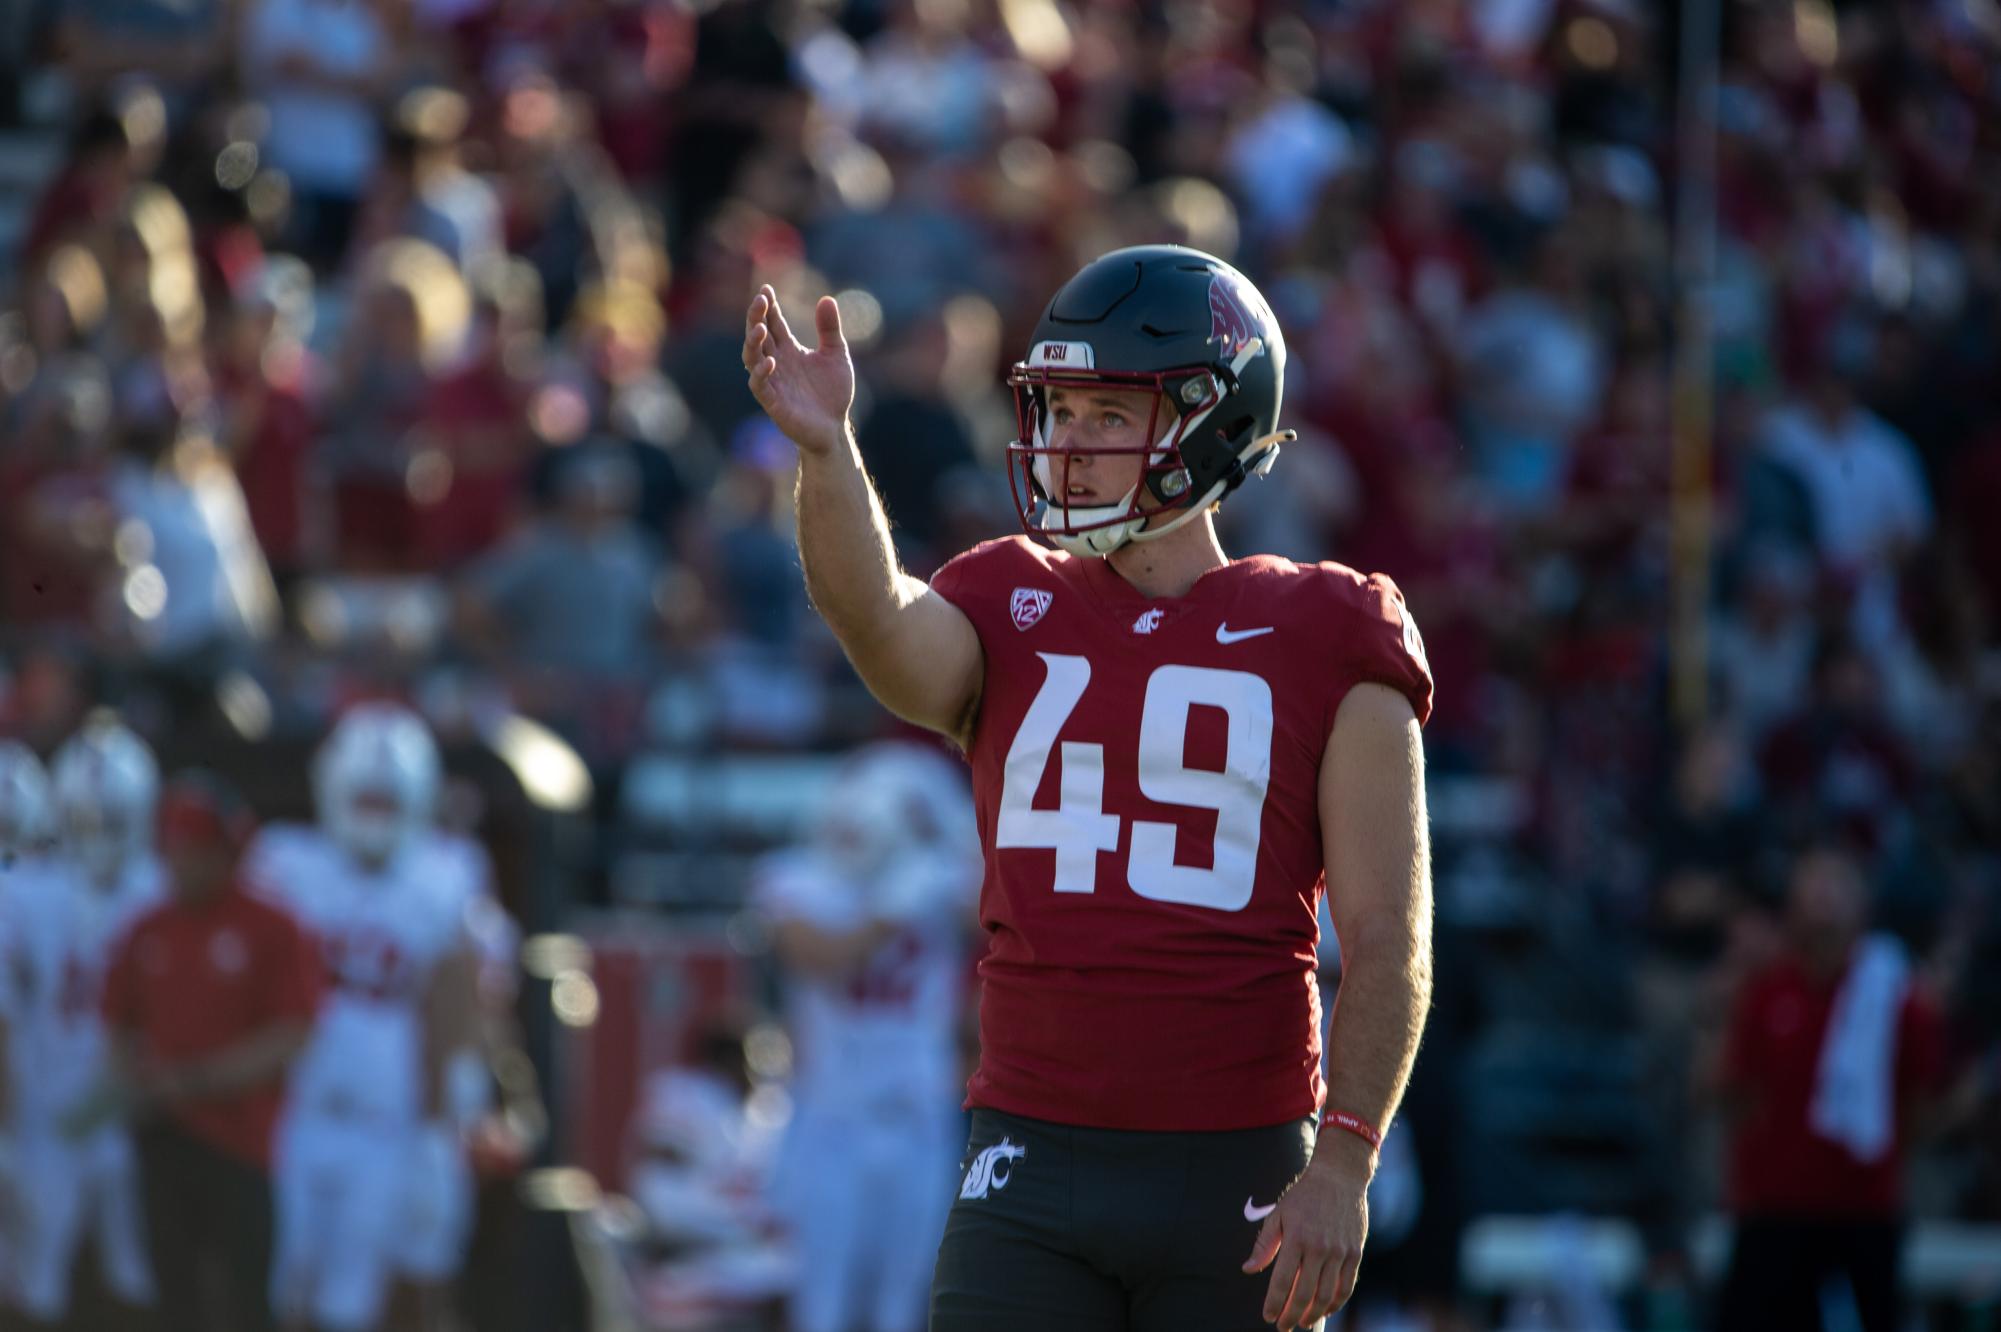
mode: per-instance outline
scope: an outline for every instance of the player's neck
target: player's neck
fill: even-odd
[[[1204,574],[1229,562],[1216,535],[1213,519],[1207,514],[1153,542],[1129,542],[1106,557],[1107,564],[1136,590],[1149,599],[1174,598],[1185,595]]]

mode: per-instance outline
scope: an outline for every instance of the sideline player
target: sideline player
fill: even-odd
[[[1366,1189],[1418,1044],[1430,989],[1430,894],[1419,730],[1432,694],[1420,636],[1388,578],[1267,557],[1225,558],[1210,509],[1277,458],[1285,350],[1275,318],[1252,284],[1217,258],[1181,247],[1146,246],[1101,256],[1057,291],[1012,375],[1021,433],[1008,454],[1019,514],[1029,534],[983,544],[947,564],[928,585],[901,570],[848,418],[856,380],[834,300],[818,301],[816,348],[795,339],[768,286],[750,300],[742,358],[753,394],[800,451],[797,529],[809,592],[867,685],[895,713],[953,738],[968,752],[986,855],[981,1060],[971,1081],[968,1168],[935,1264],[931,1326],[937,1332],[1050,1327],[1210,1332],[1311,1326],[1352,1293],[1367,1230]],[[1321,1078],[1314,941],[1324,876],[1346,963]]]
[[[19,1026],[32,988],[32,964],[26,948],[23,913],[48,891],[55,829],[52,798],[46,771],[34,751],[16,740],[0,740],[0,1308],[14,1304],[22,1223],[17,1158],[18,1094],[25,1071],[31,1078],[35,1063]]]
[[[60,832],[60,853],[42,891],[18,904],[29,989],[16,1027],[33,1070],[16,1063],[19,1110],[19,1182],[25,1223],[19,1261],[18,1302],[25,1315],[40,1324],[55,1325],[69,1317],[80,1250],[89,1235],[105,1290],[128,1309],[153,1303],[153,1281],[145,1249],[137,1162],[130,1128],[123,1119],[99,1113],[100,1092],[113,1073],[101,1005],[105,975],[115,945],[131,923],[166,897],[165,871],[152,846],[160,777],[152,752],[138,736],[117,721],[99,717],[64,744],[51,763],[51,782]]]
[[[345,715],[324,744],[313,770],[319,828],[275,826],[262,831],[248,856],[250,882],[294,911],[321,947],[329,989],[309,1045],[295,1069],[274,1162],[279,1234],[273,1298],[280,1313],[326,1332],[367,1332],[381,1325],[409,1232],[413,1184],[452,1189],[465,1177],[440,1165],[427,1125],[442,1110],[450,1056],[474,1038],[473,965],[463,923],[464,894],[440,874],[426,838],[439,780],[438,751],[422,722],[399,706],[363,703]]]
[[[923,1327],[931,1265],[950,1200],[950,1165],[962,1124],[955,1098],[960,1003],[979,862],[973,811],[950,761],[913,744],[892,742],[866,747],[841,767],[805,842],[759,864],[754,898],[769,924],[784,973],[785,1008],[795,1053],[794,1104],[773,1185],[774,1206],[789,1225],[800,1266],[790,1304],[791,1332],[914,1332]]]

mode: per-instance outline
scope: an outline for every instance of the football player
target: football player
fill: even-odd
[[[16,1172],[15,1090],[22,1080],[16,1061],[32,1066],[32,1055],[16,1037],[16,1025],[31,988],[31,969],[21,925],[24,908],[47,891],[54,824],[47,774],[34,752],[21,742],[0,739],[0,1301],[12,1304],[21,1230]]]
[[[842,768],[805,844],[769,857],[759,868],[754,898],[770,925],[784,977],[787,1015],[795,1053],[794,1108],[774,1180],[774,1206],[792,1230],[799,1266],[790,1308],[793,1332],[911,1332],[923,1326],[930,1269],[950,1197],[950,1164],[962,1122],[956,1106],[958,1012],[979,862],[973,815],[959,776],[940,757],[906,743],[867,748]]]
[[[1211,510],[1278,459],[1285,345],[1270,307],[1247,279],[1213,255],[1149,245],[1110,253],[1085,266],[1052,297],[1011,377],[1020,423],[1008,465],[1025,534],[974,547],[924,582],[902,571],[850,425],[855,376],[835,300],[817,303],[815,347],[796,340],[769,286],[750,300],[742,358],[753,394],[800,451],[796,523],[809,592],[863,679],[892,712],[954,738],[970,759],[985,857],[980,1063],[968,1087],[972,1127],[963,1182],[935,1263],[930,1326],[940,1332],[1051,1327],[1210,1332],[1313,1326],[1352,1293],[1367,1229],[1366,1189],[1416,1049],[1429,994],[1430,904],[1420,733],[1432,692],[1420,636],[1392,582],[1337,565],[1224,556]],[[1325,891],[1347,961],[1321,1076],[1316,905]]]
[[[513,1014],[520,938],[517,925],[497,899],[486,849],[467,835],[430,827],[418,848],[424,878],[437,885],[446,909],[458,915],[466,947],[454,959],[447,983],[453,1035],[437,1032],[440,1083],[436,1103],[419,1133],[415,1167],[410,1171],[404,1197],[404,1239],[397,1249],[397,1271],[415,1299],[411,1312],[418,1327],[431,1328],[448,1324],[451,1286],[464,1266],[472,1236],[476,1195],[469,1144],[506,1123],[498,1111],[491,1061],[517,1053]]]
[[[448,1071],[455,1053],[473,1040],[474,968],[464,922],[465,892],[432,849],[431,819],[440,779],[439,755],[427,728],[414,714],[391,704],[363,704],[346,713],[324,744],[313,768],[318,827],[276,826],[262,831],[248,858],[252,883],[290,906],[321,945],[329,988],[311,1042],[295,1068],[275,1160],[278,1236],[273,1299],[282,1314],[333,1332],[359,1332],[381,1326],[405,1246],[435,1239],[410,1232],[414,1191],[423,1197],[421,1216],[463,1215],[469,1204],[450,1195],[470,1182],[429,1130],[446,1111]]]
[[[113,946],[129,923],[165,896],[164,871],[152,845],[160,776],[152,752],[138,736],[116,720],[100,716],[64,744],[53,760],[51,782],[60,835],[60,853],[41,891],[22,896],[17,913],[26,987],[16,1024],[15,1084],[18,1098],[18,1178],[24,1225],[19,1257],[18,1304],[30,1319],[50,1325],[68,1317],[78,1253],[89,1234],[107,1293],[128,1307],[149,1305],[154,1292],[143,1239],[136,1160],[129,1127],[100,1102],[113,1073],[101,1010],[103,979]]]

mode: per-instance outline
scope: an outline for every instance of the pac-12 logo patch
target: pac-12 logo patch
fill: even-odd
[[[1018,630],[1026,631],[1040,620],[1049,608],[1053,599],[1053,594],[1047,590],[1017,586],[1013,591],[1010,606],[1012,619]]]
[[[1026,1155],[1026,1146],[1012,1144],[1005,1136],[999,1143],[984,1149],[975,1157],[963,1181],[959,1196],[963,1199],[977,1200],[986,1198],[991,1190],[1004,1189],[1011,1178],[1012,1163]]]

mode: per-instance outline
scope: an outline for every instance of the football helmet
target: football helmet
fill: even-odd
[[[0,858],[31,853],[42,848],[53,834],[53,815],[48,777],[39,759],[26,745],[14,740],[0,740]]]
[[[929,847],[960,831],[946,802],[957,787],[956,775],[945,771],[943,760],[909,743],[883,742],[858,750],[841,768],[823,796],[813,824],[812,840],[842,874],[856,878],[872,877],[901,852]]]
[[[93,881],[113,883],[130,864],[152,852],[160,778],[154,753],[136,733],[112,717],[91,720],[59,750],[52,764],[52,783],[65,850]]]
[[[1293,433],[1278,429],[1286,355],[1277,320],[1256,288],[1230,265],[1204,252],[1180,246],[1152,245],[1115,250],[1090,263],[1058,290],[1037,324],[1028,355],[1007,376],[1016,400],[1018,437],[1009,447],[1010,482],[1023,528],[1074,555],[1106,555],[1131,541],[1154,540],[1190,521],[1253,475],[1266,474]],[[1093,387],[1152,394],[1145,444],[1091,449],[1054,433],[1049,403],[1051,389]],[[1067,505],[1071,463],[1082,454],[1144,455],[1140,480],[1114,504]]]
[[[397,704],[374,702],[358,705],[343,716],[323,745],[315,761],[313,785],[320,824],[347,853],[364,864],[379,865],[391,859],[431,822],[438,796],[442,766],[436,744],[427,726],[416,714]]]

